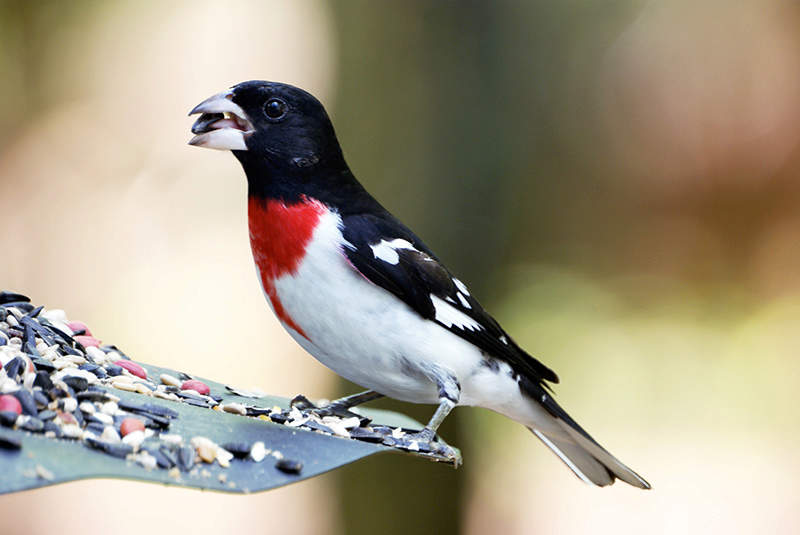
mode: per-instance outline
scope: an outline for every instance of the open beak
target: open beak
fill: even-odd
[[[205,100],[190,111],[189,115],[201,114],[190,130],[196,135],[189,141],[189,145],[221,150],[248,150],[245,141],[254,131],[253,125],[241,107],[232,101],[233,90],[227,90]]]

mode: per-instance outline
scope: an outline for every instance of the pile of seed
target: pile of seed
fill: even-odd
[[[429,444],[415,441],[402,429],[370,424],[369,419],[349,411],[323,411],[301,395],[293,399],[290,408],[268,407],[225,401],[223,396],[212,393],[208,385],[185,374],[160,374],[158,378],[149,377],[147,371],[115,346],[102,344],[83,322],[68,320],[63,310],[34,307],[26,296],[2,290],[0,299],[0,426],[43,435],[50,438],[82,441],[85,446],[112,456],[135,462],[148,469],[167,469],[170,476],[179,479],[181,472],[196,472],[203,463],[215,463],[226,468],[234,458],[260,462],[270,456],[279,470],[295,474],[303,470],[300,462],[285,458],[280,451],[270,449],[261,441],[253,443],[232,442],[220,445],[203,436],[186,437],[170,432],[170,422],[179,416],[178,412],[162,405],[145,401],[148,396],[259,419],[325,434],[376,443],[422,453],[436,454]],[[3,432],[0,427],[0,448],[19,449],[23,444],[15,435]],[[126,401],[114,394],[115,389],[140,394],[146,398],[142,403]],[[227,387],[229,393],[245,396],[250,394]],[[53,477],[45,471],[36,477]]]

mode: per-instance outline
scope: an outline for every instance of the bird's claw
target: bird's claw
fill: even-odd
[[[462,457],[460,451],[439,440],[435,432],[427,426],[418,431],[412,431],[401,428],[380,425],[369,427],[370,419],[350,411],[350,405],[336,400],[320,407],[302,395],[297,395],[290,401],[290,407],[299,411],[305,416],[314,416],[320,419],[329,416],[339,417],[344,419],[354,417],[360,418],[359,428],[364,429],[369,436],[369,441],[375,441],[387,446],[418,454],[439,462],[447,462],[458,468],[462,463]],[[367,440],[362,436],[360,440]]]
[[[394,445],[404,450],[416,452],[433,458],[440,461],[444,459],[452,463],[457,469],[462,463],[462,456],[459,450],[443,442],[438,441],[436,435],[431,429],[427,427],[416,433],[405,433]]]

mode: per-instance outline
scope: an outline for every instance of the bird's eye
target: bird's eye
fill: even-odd
[[[269,119],[274,120],[280,120],[286,115],[288,108],[287,104],[283,100],[276,98],[270,98],[264,106],[265,113]]]

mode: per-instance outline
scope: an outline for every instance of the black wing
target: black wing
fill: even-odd
[[[554,372],[520,348],[513,340],[470,294],[466,286],[449,272],[417,236],[388,213],[382,214],[367,214],[351,215],[343,217],[343,234],[347,242],[343,250],[352,265],[368,280],[394,294],[423,317],[435,322],[478,347],[486,353],[509,363],[514,371],[538,383],[544,380],[557,383],[559,379]]]

